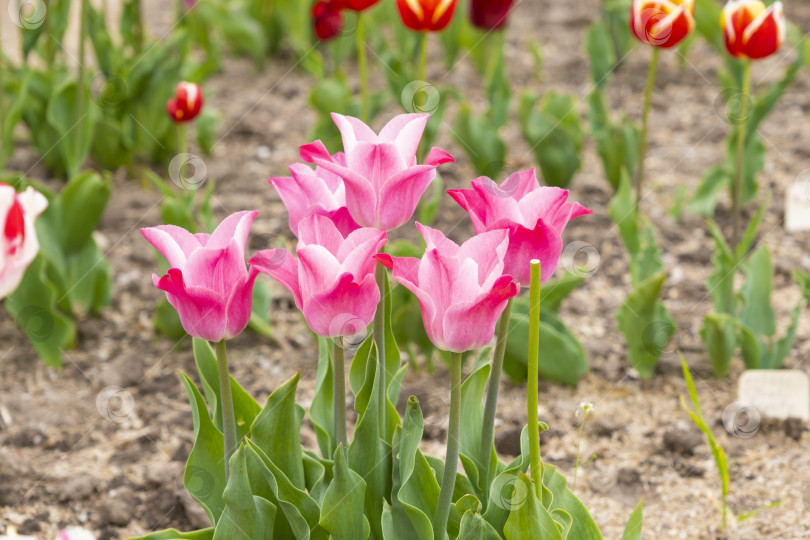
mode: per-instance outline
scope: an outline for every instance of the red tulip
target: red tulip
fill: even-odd
[[[440,31],[447,27],[453,16],[458,0],[397,0],[397,6],[404,24],[409,28],[416,31]]]
[[[630,22],[631,32],[642,42],[656,47],[669,48],[673,47],[682,41],[694,28],[696,23],[694,18],[695,0],[634,0],[631,7]]]
[[[312,12],[314,31],[319,40],[326,41],[337,36],[341,30],[343,25],[343,17],[337,2],[322,0],[317,2],[313,5]]]
[[[510,13],[514,0],[471,0],[470,9],[470,20],[473,25],[484,30],[496,30],[502,28],[505,24]]]
[[[187,122],[194,119],[201,111],[203,104],[203,95],[201,87],[195,83],[181,82],[177,86],[175,92],[175,97],[169,100],[167,104],[167,109],[170,116],[175,122],[180,123]]]
[[[339,9],[348,9],[354,11],[360,12],[365,10],[371,7],[379,2],[381,0],[334,0],[335,7]]]
[[[730,0],[723,10],[721,23],[724,34],[726,48],[731,55],[739,58],[760,59],[774,54],[780,47],[786,37],[786,26],[782,2],[776,2],[767,8],[760,0]]]
[[[35,228],[35,220],[46,209],[48,202],[44,196],[29,186],[23,193],[16,193],[14,188],[0,181],[0,226],[2,226],[2,236],[0,236],[0,298],[4,298],[13,292],[20,283],[28,266],[34,259],[39,251],[39,244]]]

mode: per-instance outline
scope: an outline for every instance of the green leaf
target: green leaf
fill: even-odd
[[[332,540],[366,540],[371,532],[368,520],[364,514],[364,504],[366,488],[366,483],[361,476],[349,468],[347,464],[343,446],[339,443],[334,455],[334,478],[326,492],[321,509],[320,526],[331,534]]]
[[[528,476],[524,474],[520,474],[517,481],[514,485],[513,504],[503,532],[506,540],[534,540],[540,538],[547,540],[563,540],[560,529],[548,511],[537,498],[533,484]]]
[[[567,273],[561,278],[550,280],[541,286],[541,307],[555,313],[559,312],[560,306],[564,299],[568,297],[584,280],[584,276],[580,276],[571,273]]]
[[[589,27],[586,35],[585,44],[585,49],[589,57],[591,78],[598,89],[604,90],[609,81],[609,77],[613,70],[616,62],[615,52],[611,42],[611,37],[604,21],[597,21]]]
[[[188,458],[184,475],[184,485],[193,498],[203,507],[212,523],[216,524],[221,516],[225,506],[223,495],[226,485],[224,466],[224,439],[222,434],[214,425],[208,415],[204,400],[196,386],[182,371],[180,376],[188,394],[192,409],[194,424],[194,444]]]
[[[459,534],[456,540],[499,540],[501,537],[495,529],[479,514],[471,511],[467,511],[462,515]]]
[[[16,290],[5,299],[5,306],[17,325],[25,334],[39,356],[47,366],[56,368],[61,366],[62,351],[72,346],[76,338],[76,323],[60,311],[57,306],[59,294],[57,289],[47,276],[48,263],[40,253],[29,266]]]
[[[641,237],[638,223],[636,216],[634,196],[631,189],[630,180],[627,174],[623,174],[617,192],[611,200],[608,206],[608,212],[612,220],[616,224],[622,239],[632,259],[641,249]]]
[[[740,321],[758,335],[770,337],[776,332],[775,314],[771,304],[771,296],[773,285],[773,268],[770,253],[766,246],[762,246],[751,255],[743,267],[746,277],[746,281],[741,290],[742,307],[740,315]]]
[[[77,251],[90,241],[92,233],[97,227],[102,217],[112,190],[111,180],[91,171],[86,171],[70,179],[59,197],[60,219],[62,224],[61,235],[64,251],[68,253]]]
[[[56,131],[58,139],[56,149],[70,178],[78,174],[88,154],[93,138],[93,131],[98,113],[97,106],[91,101],[87,87],[78,89],[76,82],[66,77],[61,83],[55,86],[48,102],[46,113],[46,118],[49,125]],[[84,104],[81,112],[76,108],[79,100]],[[76,94],[80,92],[84,94],[80,100]]]
[[[725,187],[730,185],[732,181],[731,177],[725,166],[716,166],[708,169],[704,172],[699,186],[687,206],[687,210],[693,214],[708,216],[713,215],[719,194]]]
[[[670,340],[676,329],[675,323],[659,299],[663,285],[667,277],[666,273],[662,272],[646,280],[632,290],[616,314],[617,325],[628,344],[628,360],[644,379],[652,376],[659,361],[662,352]]]
[[[642,540],[643,507],[644,499],[642,498],[633,511],[629,519],[623,534],[622,540]]]
[[[253,495],[247,471],[246,458],[246,451],[244,447],[239,447],[230,459],[230,475],[223,496],[225,507],[222,517],[217,523],[214,534],[214,540],[273,540],[273,527],[277,509],[271,502],[259,496]]]
[[[568,517],[568,533],[563,537],[579,540],[602,540],[602,534],[585,506],[568,487],[568,483],[564,476],[552,465],[544,464],[543,484],[552,493],[552,501],[548,508],[557,521],[564,519],[563,515],[555,513],[555,511],[564,512]]]
[[[465,471],[475,490],[476,498],[483,499],[483,490],[488,490],[489,486],[480,486],[480,481],[483,477],[484,467],[488,468],[492,477],[497,464],[497,456],[493,447],[490,454],[488,463],[479,463],[479,455],[481,448],[484,411],[484,404],[483,400],[491,368],[489,364],[484,364],[469,375],[462,384],[461,393],[461,410],[465,412],[460,431],[460,458]]]
[[[337,443],[334,420],[334,396],[332,365],[330,354],[330,341],[325,338],[318,336],[318,343],[319,349],[315,390],[309,413],[312,425],[315,431],[321,453],[325,457],[333,455]]]
[[[295,403],[295,395],[300,375],[300,371],[290,379],[277,388],[268,398],[266,405],[256,417],[250,428],[250,439],[265,452],[269,459],[283,471],[296,487],[300,489],[305,489],[300,432],[303,415],[303,409]]]
[[[798,323],[801,310],[801,302],[791,311],[791,321],[785,335],[771,345],[771,352],[769,356],[768,368],[773,369],[778,369],[782,367],[795,342]]]
[[[202,530],[190,532],[181,532],[174,529],[167,529],[163,531],[155,532],[144,536],[132,538],[131,540],[176,540],[180,539],[189,540],[212,540],[214,533],[214,527]]]
[[[737,322],[731,315],[721,313],[719,314],[709,314],[704,317],[704,324],[700,331],[700,337],[706,346],[715,376],[721,378],[726,376],[729,370],[731,361],[737,344]]]
[[[737,301],[734,291],[734,278],[738,262],[737,257],[733,254],[724,237],[722,232],[715,222],[707,219],[707,226],[715,244],[715,248],[712,258],[714,270],[707,280],[708,289],[713,300],[715,311],[722,313],[727,313],[735,315],[737,311],[736,307]]]
[[[794,280],[799,286],[801,290],[805,303],[810,304],[810,274],[797,269],[793,272],[792,276]]]
[[[463,104],[456,118],[453,129],[453,137],[464,150],[471,162],[477,174],[497,178],[500,173],[506,165],[506,146],[496,127],[490,124],[487,119],[474,116],[468,104]]]

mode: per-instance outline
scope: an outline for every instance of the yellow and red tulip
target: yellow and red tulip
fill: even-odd
[[[726,47],[730,55],[740,58],[757,59],[764,58],[773,54],[780,48],[785,39],[786,33],[786,26],[782,2],[777,2],[766,8],[765,4],[758,0],[730,0],[723,10],[721,22]]]
[[[201,111],[203,104],[203,95],[201,87],[195,83],[181,82],[177,86],[175,92],[175,97],[169,100],[167,104],[167,111],[171,118],[177,123],[187,122],[195,118]]]
[[[447,27],[453,16],[459,0],[397,0],[397,4],[403,23],[409,28],[416,31],[440,31]]]
[[[664,48],[670,48],[675,46],[691,33],[695,26],[695,0],[634,0],[631,6],[630,25],[631,30],[637,39],[652,46]]]

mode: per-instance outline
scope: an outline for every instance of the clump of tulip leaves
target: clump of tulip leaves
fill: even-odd
[[[183,479],[190,494],[203,507],[213,527],[185,534],[172,529],[144,536],[141,540],[230,538],[273,539],[307,538],[318,539],[433,539],[432,517],[436,507],[444,465],[442,460],[423,454],[419,448],[425,426],[418,399],[411,395],[401,417],[395,406],[407,365],[402,364],[390,323],[386,327],[386,381],[380,381],[374,341],[369,337],[355,350],[348,377],[357,418],[348,449],[336,444],[330,340],[319,338],[315,395],[308,411],[295,401],[301,372],[282,384],[261,405],[231,377],[239,447],[230,460],[230,477],[225,476],[219,388],[215,353],[207,342],[194,339],[194,355],[203,391],[185,374],[180,374],[192,407],[195,439]],[[528,475],[529,451],[527,428],[521,434],[521,455],[507,464],[498,459],[493,446],[490,463],[478,464],[484,408],[483,399],[490,369],[488,348],[477,353],[460,393],[465,416],[460,437],[462,472],[457,473],[448,527],[449,538],[508,540],[535,538],[582,540],[603,538],[585,505],[572,493],[565,478],[553,465],[543,465],[542,501]],[[301,446],[300,430],[307,415],[317,437],[318,453]],[[629,521],[623,540],[641,539],[641,503]],[[480,485],[483,467],[490,468],[491,485]],[[386,415],[388,422],[379,422],[380,415]],[[378,401],[381,392],[388,399]]]

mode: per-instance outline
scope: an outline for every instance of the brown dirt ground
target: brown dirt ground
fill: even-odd
[[[656,378],[645,384],[632,376],[613,316],[628,290],[627,258],[605,210],[611,194],[590,141],[586,149],[583,169],[573,181],[572,196],[593,209],[595,215],[575,221],[566,234],[567,241],[582,240],[599,249],[601,266],[564,305],[562,316],[588,350],[592,370],[575,390],[541,383],[541,416],[553,429],[543,439],[544,457],[571,478],[576,452],[577,405],[584,400],[596,405],[583,437],[582,452],[590,460],[580,469],[577,493],[591,509],[606,538],[618,538],[636,501],[645,495],[645,539],[790,539],[810,537],[810,457],[805,425],[766,422],[750,440],[728,436],[718,418],[735,399],[740,360],[725,380],[712,380],[697,332],[710,306],[705,286],[712,247],[701,219],[688,216],[678,225],[667,213],[679,185],[694,190],[703,171],[720,160],[728,126],[716,112],[718,58],[706,45],[698,44],[681,67],[675,53],[664,54],[654,102],[648,169],[651,188],[643,205],[656,224],[670,275],[663,299],[679,324],[675,340],[695,370],[706,416],[729,455],[732,482],[729,503],[737,513],[780,500],[783,504],[745,521],[727,533],[717,533],[720,483],[707,444],[699,442],[692,453],[677,451],[664,435],[692,443],[697,433],[677,401],[685,389],[675,353],[666,353]],[[80,347],[66,352],[62,371],[46,370],[6,313],[0,313],[0,404],[12,421],[0,434],[0,532],[8,523],[27,533],[51,538],[60,526],[83,523],[104,539],[125,537],[164,527],[189,528],[201,519],[182,489],[182,466],[192,443],[192,419],[176,371],[194,372],[189,340],[174,345],[152,334],[151,313],[160,294],[150,284],[156,261],[137,228],[159,224],[159,194],[144,190],[120,173],[99,236],[115,271],[115,299],[99,320],[82,320]],[[250,249],[263,249],[279,236],[287,238],[285,209],[265,180],[295,161],[315,119],[306,102],[311,78],[291,68],[294,59],[270,59],[265,71],[257,74],[249,62],[235,59],[206,88],[209,105],[223,114],[222,138],[207,163],[209,177],[219,182],[214,205],[219,216],[247,207],[261,210],[251,234]],[[782,326],[800,294],[789,277],[793,268],[810,268],[810,233],[787,235],[782,228],[785,189],[810,163],[806,112],[810,106],[810,77],[804,72],[761,129],[769,149],[759,198],[773,197],[758,240],[772,249],[776,267],[774,304]],[[582,115],[589,86],[582,41],[586,27],[598,15],[597,0],[575,3],[523,0],[512,20],[506,54],[516,93],[525,88],[563,90],[579,96]],[[277,285],[272,320],[284,343],[277,346],[249,332],[230,343],[233,373],[260,402],[298,369],[303,373],[298,399],[306,407],[313,397],[315,350],[305,326],[284,291]],[[422,449],[441,456],[444,432],[440,422],[446,408],[447,371],[440,365],[436,376],[409,372],[403,390],[418,389],[430,427]],[[649,52],[639,48],[616,77],[611,92],[612,105],[638,118]],[[504,382],[496,430],[500,438],[526,423],[525,388]],[[448,75],[437,60],[431,67],[430,80],[467,89],[473,101],[480,103],[483,93],[479,77],[464,61]],[[95,403],[101,390],[110,385],[125,387],[133,402],[132,414],[116,422],[101,416]],[[457,156],[458,164],[444,168],[447,187],[460,187],[474,176],[470,164],[448,135],[455,108],[451,107],[438,144]],[[804,315],[787,366],[810,372],[810,320]],[[533,161],[514,121],[504,132],[511,145],[509,171],[530,167]],[[459,240],[472,232],[463,212],[445,197],[439,221]],[[775,58],[755,65],[756,83],[775,80],[794,56],[787,48]],[[23,143],[8,167],[48,181],[48,174]],[[171,19],[156,1],[147,1],[151,34],[162,35]],[[528,40],[542,44],[545,60],[543,85],[533,80]],[[788,16],[799,23],[810,21],[810,5],[787,4]],[[310,427],[301,434],[306,445],[315,446]],[[726,201],[721,202],[720,218],[726,222]]]

